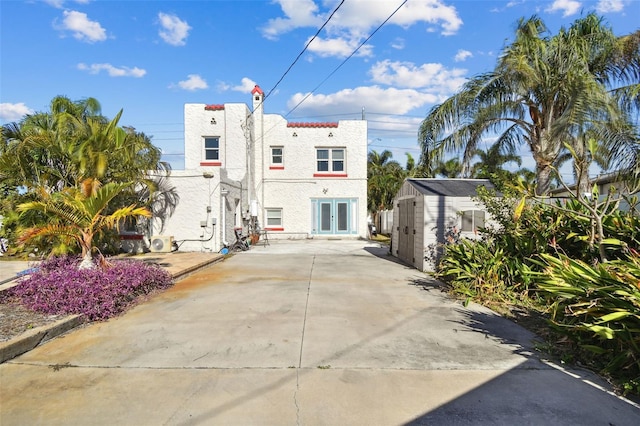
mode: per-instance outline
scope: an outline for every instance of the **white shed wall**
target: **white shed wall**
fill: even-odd
[[[470,197],[447,197],[425,196],[424,201],[423,210],[425,215],[424,220],[424,226],[422,232],[424,236],[423,244],[422,248],[424,261],[423,270],[433,272],[439,255],[442,253],[442,244],[446,244],[446,238],[452,233],[460,233],[460,238],[476,239],[477,235],[472,232],[460,232],[462,224],[461,219],[460,212],[470,210],[481,210],[481,206]]]

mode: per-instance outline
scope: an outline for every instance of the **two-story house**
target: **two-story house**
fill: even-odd
[[[168,180],[169,186],[174,186],[180,200],[176,204],[155,212],[150,236],[151,250],[165,251],[171,237],[182,251],[219,251],[225,242],[232,243],[235,239],[234,230],[240,228],[245,235],[257,224],[268,233],[269,240],[328,237],[355,238],[367,236],[367,215],[367,125],[365,120],[341,120],[337,122],[289,122],[280,115],[263,113],[264,92],[257,85],[252,92],[252,110],[245,104],[231,103],[210,105],[202,104],[186,104],[184,108],[185,170],[173,170]]]

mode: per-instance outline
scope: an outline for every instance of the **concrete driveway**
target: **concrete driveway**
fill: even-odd
[[[4,425],[97,425],[390,425],[413,424],[446,425],[552,425],[640,425],[640,408],[611,394],[597,377],[584,371],[567,371],[539,359],[532,348],[534,335],[478,306],[466,308],[446,297],[426,275],[392,260],[380,246],[361,241],[305,241],[276,243],[239,254],[187,278],[169,290],[120,317],[106,322],[89,325],[50,342],[0,366],[0,423]]]

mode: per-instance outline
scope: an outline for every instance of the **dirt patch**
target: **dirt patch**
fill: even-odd
[[[21,305],[10,300],[0,300],[0,341],[6,341],[18,336],[31,329],[51,323],[59,319],[60,315],[49,315],[38,313],[28,309]]]

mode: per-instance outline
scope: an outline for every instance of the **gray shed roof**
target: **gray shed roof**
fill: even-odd
[[[494,189],[494,185],[487,179],[454,179],[432,178],[424,178],[422,179],[407,179],[407,182],[423,195],[432,196],[472,197],[477,195],[477,187],[484,186],[489,189]]]

